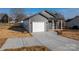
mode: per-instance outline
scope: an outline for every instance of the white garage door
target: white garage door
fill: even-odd
[[[33,22],[32,25],[32,32],[44,32],[45,31],[45,27],[44,22]]]

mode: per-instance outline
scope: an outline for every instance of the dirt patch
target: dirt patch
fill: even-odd
[[[24,47],[18,48],[6,49],[3,51],[48,51],[48,48],[44,46],[32,46],[28,47]]]

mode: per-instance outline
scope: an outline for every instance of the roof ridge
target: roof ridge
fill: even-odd
[[[47,20],[48,18],[47,17],[40,13],[38,14],[46,18]]]
[[[49,18],[42,14],[43,11],[49,14],[50,15],[55,17],[55,16],[51,14],[46,10],[44,10],[40,12],[30,16],[27,18],[25,18],[28,19],[34,16],[39,14],[40,15],[47,19]],[[24,19],[24,20],[25,20],[25,19]]]
[[[46,9],[45,12],[54,17],[56,16],[54,15],[48,11]]]

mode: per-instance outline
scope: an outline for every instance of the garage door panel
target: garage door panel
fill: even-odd
[[[32,28],[33,32],[44,32],[45,31],[45,27],[44,22],[33,22],[33,27],[32,25],[33,29]]]

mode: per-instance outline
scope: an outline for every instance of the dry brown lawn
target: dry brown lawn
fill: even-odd
[[[79,30],[66,30],[58,32],[62,35],[62,36],[70,38],[77,40],[79,40]]]
[[[21,31],[17,32],[19,31],[10,30],[9,28],[14,25],[0,25],[0,47],[4,44],[7,38],[12,37],[31,37],[31,34],[27,32],[19,32]]]
[[[30,38],[30,34],[26,32],[19,32],[11,30],[5,29],[0,29],[0,38],[4,38],[13,37],[28,37],[29,36]]]
[[[44,46],[31,46],[27,47],[24,47],[18,48],[6,49],[3,51],[48,51],[48,48]]]
[[[6,42],[6,38],[0,38],[0,49],[5,42]]]

